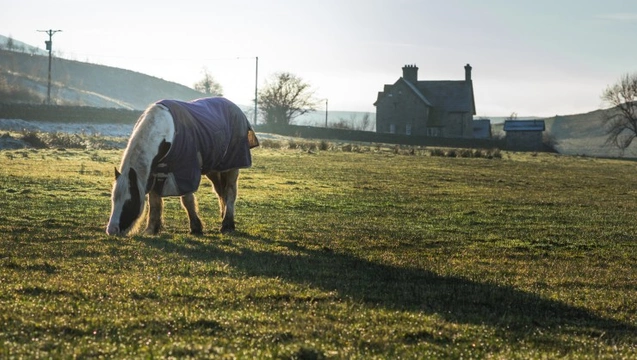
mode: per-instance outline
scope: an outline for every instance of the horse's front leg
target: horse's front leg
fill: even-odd
[[[146,234],[154,235],[158,233],[161,229],[163,225],[162,222],[163,200],[159,194],[152,190],[149,194],[149,213],[146,230],[145,231]]]
[[[198,235],[203,235],[203,228],[202,223],[198,215],[198,210],[196,196],[192,193],[185,195],[181,196],[181,203],[188,215],[190,224],[190,230],[191,234]]]

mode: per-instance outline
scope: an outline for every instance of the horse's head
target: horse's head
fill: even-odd
[[[140,190],[140,183],[138,179],[137,173],[132,167],[122,170],[123,174],[119,172],[115,168],[115,182],[112,193],[112,207],[110,219],[106,231],[108,235],[126,235],[134,229],[142,214],[145,203],[145,192]]]

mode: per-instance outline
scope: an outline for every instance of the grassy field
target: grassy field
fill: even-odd
[[[104,230],[109,214],[113,166],[119,163],[120,151],[54,150],[0,151],[0,358],[185,358],[280,358],[284,359],[361,358],[633,358],[637,357],[637,188],[634,184],[636,170],[633,162],[536,154],[509,154],[493,159],[432,156],[423,151],[405,152],[371,148],[358,152],[260,148],[253,152],[254,166],[242,173],[237,208],[238,232],[225,237],[216,232],[219,222],[215,199],[207,183],[197,192],[206,232],[204,237],[189,236],[186,216],[175,199],[166,200],[166,230],[159,236],[106,237]]]

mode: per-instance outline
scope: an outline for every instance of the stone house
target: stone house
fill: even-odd
[[[545,130],[545,124],[544,120],[506,120],[503,127],[506,134],[506,145],[508,149],[511,149],[527,151],[543,151],[543,133]]]
[[[451,80],[440,81],[418,80],[418,67],[414,65],[407,65],[402,68],[403,76],[393,84],[385,85],[383,91],[379,92],[375,103],[376,109],[376,132],[424,136],[467,138],[473,138],[473,117],[476,113],[471,71],[471,67],[468,63],[465,67],[465,79],[457,81]]]

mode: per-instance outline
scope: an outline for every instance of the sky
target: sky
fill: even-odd
[[[117,0],[99,1],[73,0],[0,0],[0,34],[42,48],[49,36],[36,30],[63,30],[53,36],[53,51],[61,57],[132,70],[192,87],[207,71],[222,85],[225,96],[239,104],[249,104],[253,101],[255,85],[262,88],[278,72],[291,72],[311,85],[317,99],[327,100],[330,110],[375,112],[373,104],[385,84],[394,84],[402,75],[402,67],[407,64],[417,64],[419,80],[463,80],[465,64],[471,63],[477,116],[507,116],[514,112],[521,116],[550,116],[583,113],[602,108],[600,94],[624,74],[637,72],[637,1],[631,0],[322,0],[213,0],[149,1]]]

